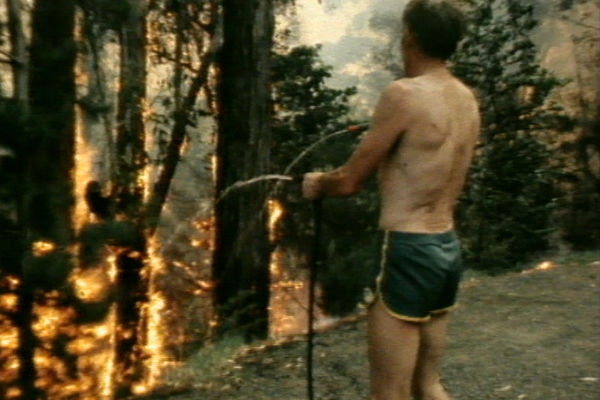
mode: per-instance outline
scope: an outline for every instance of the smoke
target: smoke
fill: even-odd
[[[397,77],[401,61],[399,49],[399,38],[401,14],[408,0],[323,0],[320,4],[314,0],[296,0],[299,23],[299,39],[302,44],[313,45],[322,44],[321,56],[324,62],[333,67],[333,77],[327,82],[331,87],[338,88],[357,86],[359,94],[355,98],[355,109],[358,118],[369,115],[380,92],[390,81]]]

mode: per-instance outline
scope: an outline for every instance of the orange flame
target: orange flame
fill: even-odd
[[[32,244],[32,252],[35,257],[41,257],[48,254],[52,252],[56,249],[56,245],[54,243],[46,241],[37,241]]]
[[[285,210],[282,205],[278,200],[274,199],[270,199],[268,202],[268,212],[269,218],[268,222],[269,236],[270,240],[273,241],[277,239],[277,225],[283,216]]]
[[[557,266],[551,261],[544,261],[535,267],[535,270],[548,270],[553,268]]]
[[[92,268],[84,270],[78,272],[72,280],[73,287],[74,287],[76,296],[81,300],[85,302],[97,302],[105,299],[112,282],[111,277],[105,268]]]
[[[148,249],[149,261],[145,271],[149,276],[150,286],[149,290],[150,294],[150,300],[148,304],[143,305],[142,313],[147,323],[146,341],[144,347],[147,358],[145,363],[146,375],[144,380],[135,384],[132,388],[133,393],[137,395],[146,393],[158,383],[162,369],[166,361],[166,357],[164,351],[164,344],[165,338],[162,330],[164,309],[167,307],[165,299],[157,288],[156,277],[165,267],[159,251],[159,245],[156,239],[150,238],[148,245]]]

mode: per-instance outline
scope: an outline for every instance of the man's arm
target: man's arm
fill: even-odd
[[[376,170],[403,133],[407,130],[410,117],[409,94],[410,90],[406,81],[402,80],[392,83],[384,90],[374,111],[370,129],[363,137],[354,152],[345,164],[327,173],[306,173],[303,185],[303,191],[305,198],[314,199],[324,196],[350,196],[360,191],[367,178]]]

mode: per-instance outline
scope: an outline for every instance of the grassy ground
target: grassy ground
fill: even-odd
[[[535,269],[493,277],[474,275],[467,276],[463,284],[461,307],[455,313],[450,332],[450,343],[444,368],[445,383],[456,400],[518,399],[535,400],[595,400],[600,398],[599,350],[598,332],[600,254],[588,252],[553,258],[544,264],[548,269]],[[235,340],[227,341],[202,351],[186,365],[170,372],[166,377],[165,385],[146,399],[196,400],[287,400],[306,399],[305,366],[306,343],[299,339],[280,343],[264,343],[248,347]],[[316,339],[315,360],[316,400],[367,400],[368,370],[366,355],[365,318],[359,318],[319,334]]]

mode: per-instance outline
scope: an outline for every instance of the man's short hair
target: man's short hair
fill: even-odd
[[[464,33],[465,26],[463,14],[455,7],[446,1],[440,0],[412,0],[406,7],[403,16],[403,21],[404,25],[414,36],[422,52],[431,57],[438,58],[446,60],[454,53]]]

